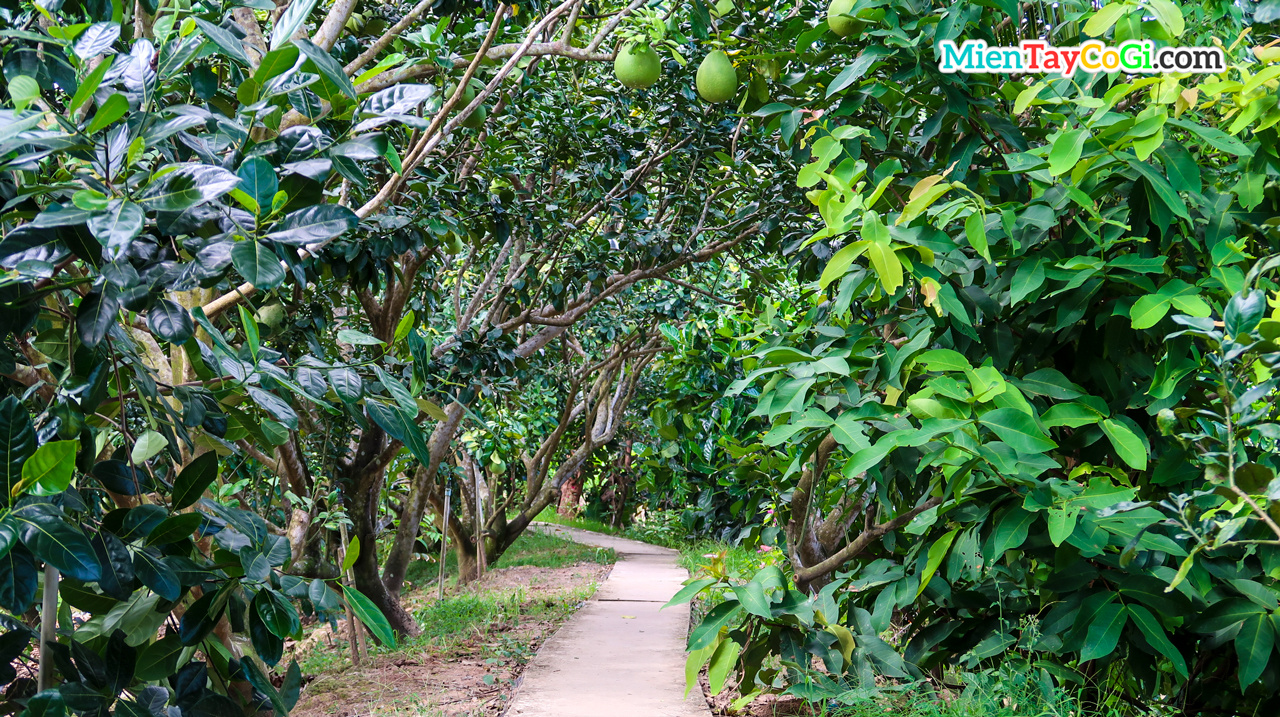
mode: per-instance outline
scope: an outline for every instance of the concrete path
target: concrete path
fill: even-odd
[[[659,610],[681,587],[688,573],[677,565],[677,551],[625,539],[566,527],[541,524],[532,528],[585,544],[614,548],[618,562],[590,601],[548,640],[528,667],[507,713],[508,717],[709,717],[710,713],[700,689],[695,686],[685,700],[684,653],[689,620],[688,604]]]

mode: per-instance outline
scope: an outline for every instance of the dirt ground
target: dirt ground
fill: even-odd
[[[335,666],[319,674],[304,687],[299,704],[290,714],[299,717],[473,717],[501,715],[526,666],[541,645],[609,573],[609,566],[582,563],[564,568],[517,567],[493,570],[477,583],[455,594],[519,602],[519,609],[505,613],[501,619],[473,624],[461,633],[438,638],[424,637],[412,640],[391,654],[374,656],[371,662],[354,669],[349,663],[345,621],[339,622],[340,634],[334,636],[327,625],[316,628],[307,639],[293,648],[299,657],[315,651],[332,658]],[[434,591],[429,590],[408,596],[406,607],[411,614],[434,603]]]
[[[749,705],[737,712],[730,711],[731,702],[741,696],[736,689],[725,688],[718,696],[711,696],[706,669],[700,674],[700,684],[713,716],[718,717],[726,716],[739,717],[789,717],[815,714],[804,701],[794,696],[768,695],[760,695]]]

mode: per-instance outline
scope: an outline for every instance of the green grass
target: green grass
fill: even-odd
[[[535,519],[537,521],[613,535],[618,535],[622,532],[598,520],[584,517],[570,518],[562,516],[557,512],[555,507],[549,506],[540,513]]]
[[[446,648],[474,634],[485,635],[495,626],[521,618],[561,620],[568,617],[595,590],[593,586],[583,590],[567,592],[553,600],[537,600],[526,605],[523,590],[500,593],[465,593],[445,596],[443,600],[433,600],[414,612],[414,617],[422,632],[419,636],[402,642],[392,649],[370,646],[373,654],[388,654],[434,646]],[[520,536],[494,567],[501,568],[528,566],[543,568],[562,568],[581,563],[609,564],[616,560],[614,550],[583,545],[558,537],[530,531]],[[303,674],[315,674],[348,666],[350,657],[345,650],[317,650],[302,655],[299,660]],[[439,566],[436,561],[414,560],[408,569],[406,598],[411,598],[413,589],[424,590],[433,598]],[[456,573],[456,559],[450,550],[446,560],[446,587],[452,587]],[[521,645],[505,646],[504,651],[519,652]]]
[[[703,539],[680,546],[680,555],[679,564],[695,575],[720,569],[718,563],[723,560],[723,570],[730,575],[736,575],[745,580],[750,579],[756,572],[767,564],[776,563],[781,557],[779,553],[762,553],[757,550],[724,542],[707,539]]]
[[[1036,678],[1037,672],[1016,672],[1011,667],[1002,670],[966,675],[965,688],[943,699],[928,689],[910,686],[899,689],[854,690],[841,696],[838,701],[847,704],[826,713],[829,717],[884,717],[891,714],[897,717],[1125,717],[1133,713],[1129,710],[1112,707],[1097,708],[1084,704],[1078,696],[1056,687],[1042,685]]]

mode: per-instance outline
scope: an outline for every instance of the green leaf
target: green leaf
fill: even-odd
[[[23,111],[32,103],[40,97],[40,87],[37,81],[25,75],[18,75],[9,80],[7,88],[15,110],[19,112]]]
[[[1124,605],[1113,601],[1099,609],[1089,625],[1080,657],[1081,661],[1088,661],[1109,655],[1116,649],[1121,632],[1127,620],[1128,612]]]
[[[1091,406],[1078,402],[1055,404],[1041,416],[1042,422],[1048,428],[1063,426],[1073,428],[1098,423],[1104,416]]]
[[[1075,528],[1078,516],[1081,510],[1079,506],[1069,506],[1048,508],[1046,520],[1050,539],[1055,547],[1059,547],[1071,535]]]
[[[1049,170],[1052,176],[1056,176],[1069,172],[1080,159],[1085,141],[1090,138],[1089,132],[1084,129],[1076,129],[1064,133],[1058,136],[1052,143],[1049,155]]]
[[[149,430],[138,437],[132,449],[130,456],[132,463],[136,465],[142,464],[158,454],[168,446],[168,440],[157,431]]]
[[[971,247],[989,263],[993,261],[990,253],[987,234],[985,228],[985,214],[976,210],[965,219],[965,233]]]
[[[238,188],[244,192],[258,204],[261,214],[262,208],[270,209],[273,197],[279,189],[278,179],[271,163],[262,157],[253,157],[243,162],[237,172],[237,176],[242,180]]]
[[[960,529],[954,529],[940,536],[929,548],[926,565],[920,576],[919,586],[916,595],[916,599],[924,592],[950,548]]]
[[[352,536],[346,548],[346,552],[342,561],[340,574],[345,575],[351,568],[359,557],[361,545],[358,536]]]
[[[174,302],[167,299],[160,299],[147,313],[147,324],[153,334],[159,338],[174,344],[183,345],[194,336],[194,324],[189,312],[185,308]]]
[[[392,647],[396,645],[395,634],[386,618],[371,600],[355,589],[344,585],[339,584],[348,603],[358,619],[363,623],[383,646]]]
[[[1139,330],[1147,329],[1156,325],[1168,312],[1171,307],[1170,301],[1165,297],[1155,294],[1148,294],[1139,298],[1130,310],[1130,316],[1133,328]]]
[[[15,493],[30,488],[33,495],[55,495],[65,491],[71,482],[75,467],[75,455],[79,446],[79,441],[52,441],[40,446],[21,468],[22,480]],[[18,496],[12,494],[11,499],[16,500]]]
[[[827,88],[825,96],[829,98],[845,89],[861,78],[871,67],[875,62],[890,53],[888,48],[873,46],[869,46],[850,64],[835,77]]]
[[[163,638],[143,648],[138,656],[135,671],[136,678],[143,681],[157,681],[166,679],[177,672],[179,659],[185,647],[177,634],[171,632]]]
[[[148,535],[146,541],[148,545],[164,545],[180,541],[191,536],[199,526],[202,520],[201,514],[193,512],[175,515],[165,519],[155,526]]]
[[[1104,6],[1089,19],[1084,26],[1083,32],[1091,37],[1099,37],[1111,29],[1122,16],[1133,10],[1134,6],[1126,2],[1109,4]]]
[[[683,604],[692,600],[694,596],[700,593],[706,588],[718,582],[716,578],[700,578],[691,582],[683,587],[661,609],[675,605]]]
[[[1155,191],[1157,197],[1176,215],[1190,221],[1190,216],[1185,202],[1173,188],[1168,181],[1157,169],[1147,162],[1130,159],[1128,165],[1139,172],[1150,184]]]
[[[1179,675],[1185,679],[1189,674],[1186,662],[1182,654],[1170,640],[1164,628],[1159,621],[1146,607],[1135,604],[1129,604],[1127,608],[1130,618],[1146,638],[1148,643],[1168,659]]]
[[[1159,22],[1168,32],[1172,38],[1177,38],[1182,35],[1185,30],[1185,24],[1182,12],[1178,5],[1168,0],[1145,0],[1146,7],[1151,10]]]
[[[736,665],[741,646],[732,639],[726,639],[721,642],[713,654],[709,662],[708,673],[709,690],[711,695],[717,695],[723,690],[725,681],[731,669]]]
[[[113,291],[107,292],[115,287],[108,285],[105,291],[93,291],[83,298],[77,308],[76,327],[80,340],[86,347],[95,348],[101,343],[116,320],[117,314],[121,308],[119,300]]]
[[[1253,602],[1243,598],[1225,598],[1214,603],[1200,615],[1199,620],[1192,626],[1197,632],[1206,633],[1214,633],[1228,628],[1242,622],[1252,616],[1265,613],[1264,609]],[[1194,558],[1194,552],[1188,559]]]
[[[1019,453],[1043,453],[1057,447],[1056,443],[1044,435],[1031,416],[1015,408],[1000,408],[986,413],[979,419],[980,423],[989,428],[1003,441]]]
[[[1030,527],[1037,515],[1015,505],[1003,513],[996,520],[992,531],[983,550],[983,554],[989,564],[998,561],[1007,550],[1019,548],[1025,541],[1028,535]]]
[[[62,512],[50,503],[32,503],[24,506],[10,513],[18,529],[19,536],[24,544],[40,559],[57,568],[65,575],[86,582],[98,581],[100,574],[100,566],[92,545],[80,530],[65,521]]]
[[[337,340],[342,343],[353,345],[365,345],[369,346],[376,345],[382,345],[384,342],[374,337],[359,331],[348,329],[344,329],[337,332]]]
[[[205,491],[218,477],[219,462],[218,455],[211,451],[197,457],[182,469],[174,483],[172,499],[172,509],[176,511],[186,508],[196,503],[202,496]]]
[[[284,46],[301,27],[315,7],[317,0],[299,0],[291,4],[280,16],[273,27],[270,39],[270,49],[274,51]]]
[[[123,94],[115,93],[99,106],[98,110],[85,129],[85,134],[92,135],[100,131],[123,117],[129,108],[128,100]]]
[[[712,608],[698,625],[690,632],[688,640],[687,651],[692,652],[708,647],[716,643],[721,628],[726,625],[742,611],[742,605],[735,599],[729,599]]]
[[[358,216],[348,208],[337,204],[325,204],[311,205],[304,209],[287,214],[265,238],[269,241],[301,246],[329,241],[355,229],[359,222]]]
[[[320,84],[311,86],[320,97],[331,103],[338,101],[344,96],[354,102],[357,98],[356,90],[338,62],[325,50],[306,39],[298,38],[293,41],[308,61],[302,66],[304,71],[318,72],[322,78]]]
[[[0,490],[0,503],[7,504],[8,498],[15,486],[20,483],[24,464],[34,453],[37,447],[34,429],[29,415],[15,396],[9,395],[0,402]]]
[[[86,61],[108,51],[119,37],[121,33],[121,27],[119,23],[113,22],[97,22],[84,29],[76,40],[73,49],[75,55],[82,61]]]
[[[237,242],[231,250],[232,264],[245,280],[260,290],[270,290],[280,285],[286,277],[286,272],[276,254],[266,245],[250,239],[246,241]]]
[[[238,176],[220,167],[194,163],[170,164],[153,178],[138,198],[138,202],[147,208],[157,211],[180,212],[213,200],[229,192],[242,181]]]
[[[145,214],[141,207],[134,203],[123,199],[112,199],[105,212],[94,215],[87,223],[89,230],[100,244],[119,253],[126,249],[134,238],[141,234],[145,221]]]
[[[268,588],[259,591],[252,601],[252,607],[259,615],[269,630],[275,635],[283,639],[293,636],[301,630],[300,620],[295,609],[284,596],[272,589]],[[363,614],[359,617],[364,621]]]
[[[1238,156],[1251,157],[1254,153],[1251,149],[1238,139],[1216,128],[1208,127],[1183,119],[1170,118],[1165,121],[1167,125],[1175,126],[1192,132],[1211,146],[1222,151]]]
[[[1084,389],[1075,384],[1059,371],[1053,368],[1044,368],[1028,374],[1021,379],[1012,381],[1020,388],[1027,393],[1044,396],[1058,400],[1071,400],[1085,395]]]
[[[104,58],[85,78],[80,84],[68,105],[68,112],[73,113],[79,110],[94,94],[100,85],[106,73],[114,63],[115,56],[111,55]]]
[[[1108,418],[1101,422],[1101,428],[1110,441],[1118,456],[1128,465],[1136,470],[1145,470],[1147,466],[1147,451],[1140,438],[1128,427],[1116,420]]]
[[[251,64],[244,50],[240,40],[230,32],[199,17],[193,17],[194,21],[202,33],[230,58],[234,60],[243,66],[247,67]]]
[[[963,354],[949,349],[935,349],[920,353],[916,358],[917,363],[924,363],[928,371],[965,371],[973,368]]]
[[[254,73],[252,79],[260,85],[265,86],[268,81],[290,70],[296,65],[299,54],[298,48],[290,45],[270,50],[261,60],[258,68]],[[281,18],[295,11],[295,6],[292,2]],[[304,1],[298,3],[298,7],[308,4]],[[281,27],[277,23],[277,28]]]
[[[1259,614],[1247,618],[1243,623],[1234,641],[1239,664],[1238,680],[1242,691],[1258,680],[1268,663],[1275,643],[1275,632],[1269,615]]]
[[[884,289],[886,295],[893,295],[903,283],[903,269],[902,264],[891,245],[887,242],[872,242],[867,248],[867,254],[876,273]]]
[[[842,248],[831,257],[819,280],[819,285],[823,290],[834,281],[844,276],[856,258],[865,252],[870,243],[866,241],[858,241]]]

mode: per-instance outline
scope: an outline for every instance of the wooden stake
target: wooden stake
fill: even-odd
[[[442,530],[441,550],[438,574],[438,600],[442,600],[447,553],[448,527],[451,508],[451,484],[446,484]]]
[[[481,474],[483,470],[483,466],[478,466],[474,472],[475,478],[474,494],[475,498],[475,510],[476,526],[475,530],[477,549],[477,579],[482,578],[486,568],[484,534],[484,513],[483,498],[480,488]]]
[[[348,625],[348,634],[353,666],[359,666],[361,662],[361,646],[359,636],[359,623],[352,610],[349,601],[344,597],[343,601]],[[349,545],[347,531],[344,523],[339,523],[340,535],[343,547],[342,562],[345,562],[346,553]],[[346,584],[354,589],[354,582],[352,572],[349,568],[344,575],[340,577]]]

